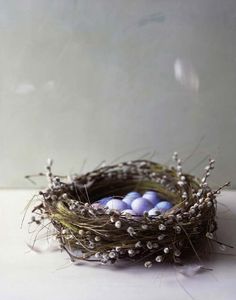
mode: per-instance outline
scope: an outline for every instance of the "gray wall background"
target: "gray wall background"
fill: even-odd
[[[0,187],[33,187],[24,179],[24,175],[44,170],[45,161],[49,157],[55,158],[54,172],[66,174],[81,171],[84,159],[88,159],[82,171],[91,169],[105,159],[108,163],[123,155],[119,160],[134,159],[144,156],[149,159],[153,150],[153,159],[166,163],[176,149],[184,159],[196,149],[191,158],[186,161],[185,170],[200,174],[204,164],[203,160],[209,154],[216,159],[216,168],[212,181],[213,185],[222,183],[231,178],[233,188],[236,188],[235,176],[236,160],[235,154],[236,140],[236,0],[228,0],[172,0],[156,1],[146,0],[61,0],[57,1],[42,0],[0,1]]]

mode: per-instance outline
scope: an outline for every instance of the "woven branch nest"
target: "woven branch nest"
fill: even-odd
[[[38,215],[33,220],[40,224],[40,219],[48,218],[56,230],[56,237],[61,247],[69,254],[72,261],[82,260],[91,261],[99,261],[103,263],[113,263],[121,259],[127,259],[137,262],[143,260],[145,267],[150,267],[155,262],[159,263],[165,261],[180,263],[190,251],[199,257],[199,246],[206,240],[214,240],[213,233],[217,227],[215,219],[216,213],[216,196],[225,185],[214,191],[208,186],[207,181],[211,171],[214,167],[214,161],[210,160],[202,179],[183,173],[181,162],[175,152],[174,158],[176,162],[176,167],[168,167],[149,160],[136,160],[103,167],[97,169],[84,175],[71,177],[68,182],[64,182],[61,178],[53,175],[51,171],[51,162],[47,167],[47,174],[49,181],[49,188],[40,192],[41,203],[33,208],[33,213]],[[142,193],[148,190],[156,191],[160,197],[172,202],[173,206],[169,211],[152,216],[145,213],[140,216],[124,215],[118,211],[102,207],[95,207],[91,204],[105,196],[124,197],[129,191],[136,191]]]

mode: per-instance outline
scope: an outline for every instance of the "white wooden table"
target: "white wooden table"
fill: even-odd
[[[0,300],[28,300],[41,299],[45,300],[76,299],[82,300],[105,299],[119,300],[126,299],[134,300],[181,299],[214,299],[231,300],[236,299],[236,249],[228,249],[224,251],[216,247],[215,251],[221,254],[213,254],[208,262],[203,266],[213,268],[213,271],[204,272],[191,275],[196,268],[193,264],[183,267],[165,266],[159,265],[149,269],[144,268],[143,265],[116,266],[88,265],[72,265],[66,253],[48,251],[40,254],[29,250],[27,243],[27,226],[20,230],[24,207],[35,191],[29,190],[0,190]],[[219,230],[217,234],[218,240],[236,246],[236,192],[228,191],[219,196],[218,217]]]

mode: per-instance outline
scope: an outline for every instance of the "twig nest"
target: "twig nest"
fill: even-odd
[[[72,177],[69,182],[65,182],[51,173],[51,164],[47,166],[47,173],[49,181],[48,189],[40,192],[41,204],[34,208],[34,214],[46,216],[54,226],[56,231],[56,237],[62,248],[67,251],[73,261],[77,260],[98,261],[105,263],[109,262],[113,263],[121,259],[129,259],[133,261],[138,261],[142,260],[147,268],[151,267],[154,263],[159,263],[165,261],[180,262],[180,258],[184,258],[189,252],[198,253],[200,242],[209,239],[213,240],[213,234],[216,229],[215,215],[216,211],[216,196],[225,185],[214,191],[208,186],[207,181],[211,171],[214,167],[214,161],[210,160],[202,179],[183,173],[181,161],[175,152],[174,157],[177,167],[168,167],[149,160],[138,160],[102,167],[86,174]]]

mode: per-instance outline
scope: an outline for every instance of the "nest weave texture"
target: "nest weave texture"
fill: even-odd
[[[214,165],[214,161],[210,159],[203,178],[199,179],[189,174],[183,174],[181,162],[175,153],[176,167],[168,167],[149,160],[138,160],[102,167],[80,176],[74,176],[67,182],[62,181],[59,177],[53,175],[51,171],[51,163],[47,167],[47,173],[49,180],[49,188],[40,192],[40,199],[41,203],[34,208],[33,212],[43,219],[49,219],[55,229],[55,235],[60,245],[70,256],[72,261],[82,260],[91,261],[99,261],[103,263],[113,263],[121,259],[128,259],[135,262],[140,261],[144,262],[145,267],[151,267],[153,263],[168,261],[178,263],[190,252],[198,256],[202,242],[213,238],[213,233],[217,228],[215,219],[216,211],[216,196],[223,187],[213,192],[206,182]],[[100,206],[96,207],[91,204],[106,196],[124,197],[129,191],[136,191],[142,193],[149,190],[156,191],[161,198],[172,202],[173,206],[168,212],[150,216],[146,213],[141,216],[133,216]]]

